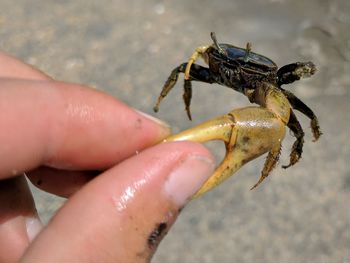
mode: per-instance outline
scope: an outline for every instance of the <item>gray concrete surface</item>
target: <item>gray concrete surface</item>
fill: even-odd
[[[345,0],[325,1],[321,0],[299,1],[276,0],[244,1],[218,1],[200,0],[188,1],[130,0],[70,1],[0,0],[0,48],[38,67],[58,79],[88,84],[104,90],[137,108],[151,114],[154,101],[170,71],[173,67],[186,60],[197,45],[211,43],[209,32],[215,31],[220,41],[244,46],[247,41],[252,41],[254,51],[267,55],[281,65],[296,61],[313,60],[320,71],[312,79],[299,82],[288,87],[313,108],[319,117],[322,130],[324,134],[319,142],[312,144],[308,122],[304,117],[300,118],[307,134],[303,158],[295,167],[285,170],[278,167],[263,185],[255,191],[248,190],[256,181],[263,164],[263,157],[251,162],[225,184],[186,207],[176,224],[165,239],[154,258],[154,262],[336,262],[343,263],[350,262],[350,170],[348,166],[350,147],[349,133],[350,121],[350,32],[350,2]],[[181,83],[163,104],[158,117],[170,123],[176,132],[237,107],[249,104],[247,99],[239,94],[220,87],[196,83],[194,87],[193,112],[194,122],[190,122],[186,119],[181,99],[182,94]],[[35,190],[35,195],[42,218],[46,222],[63,201]],[[284,144],[281,163],[286,163],[293,140],[288,134]],[[219,155],[218,145],[210,145],[214,152]]]

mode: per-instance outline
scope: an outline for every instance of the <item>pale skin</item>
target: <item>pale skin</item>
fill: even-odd
[[[79,85],[55,81],[43,73],[5,54],[0,53],[0,145],[0,249],[0,262],[47,262],[48,258],[53,262],[149,262],[158,244],[175,220],[180,211],[214,171],[213,158],[206,148],[195,142],[177,142],[157,144],[170,134],[168,127],[160,122],[143,115],[119,101],[101,92]],[[38,217],[32,196],[24,177],[24,172],[35,185],[50,193],[69,198],[65,204],[45,228],[35,227],[28,227],[28,218],[33,221]],[[154,231],[161,222],[166,229],[157,236]],[[196,177],[188,175],[198,173]]]

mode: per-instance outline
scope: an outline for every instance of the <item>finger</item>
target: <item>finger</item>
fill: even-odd
[[[37,238],[24,256],[23,262],[40,262],[48,258],[53,262],[81,262],[85,261],[114,262],[143,262],[148,261],[162,238],[173,223],[179,212],[191,197],[213,172],[214,164],[213,158],[207,150],[199,144],[191,142],[176,142],[157,145],[127,160],[107,171],[93,180],[69,200]]]
[[[73,170],[94,169],[105,169],[145,148],[158,142],[169,134],[169,128],[157,121],[139,113],[113,98],[99,91],[78,85],[49,81],[0,80],[0,121],[1,125],[0,136],[0,157],[0,178],[18,174],[32,169],[41,165],[45,165],[56,168]]]
[[[42,72],[23,62],[9,55],[2,52],[0,52],[0,78],[15,78],[20,79],[43,80],[50,80],[51,78]]]
[[[23,176],[0,181],[0,262],[16,262],[23,253],[27,246],[29,241],[34,238],[34,237],[41,228],[41,224],[35,209],[34,201],[26,181]],[[4,53],[0,52],[0,78],[14,78],[44,80],[50,79],[47,75],[20,61]]]
[[[41,225],[36,212],[33,199],[24,176],[20,176],[0,181],[0,262],[17,262],[23,252],[27,247],[29,242],[33,239],[40,229]]]
[[[42,190],[58,196],[68,198],[77,191],[81,189],[84,185],[99,174],[102,172],[98,171],[79,171],[61,170],[48,167],[42,166],[26,174],[28,179],[38,188]]]

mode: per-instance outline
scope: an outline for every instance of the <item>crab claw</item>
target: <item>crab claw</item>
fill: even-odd
[[[203,123],[199,125],[171,136],[164,140],[164,142],[175,141],[182,141],[186,140],[198,142],[204,142],[212,140],[222,140],[226,145],[230,144],[235,125],[234,121],[230,115],[225,115],[214,119],[210,120]],[[195,195],[194,198],[195,198],[201,195],[222,182],[225,179],[234,173],[239,167],[239,163],[234,160],[230,150],[228,151],[224,159],[214,173],[205,183],[201,188]],[[227,150],[230,147],[226,147]]]
[[[208,121],[169,137],[164,141],[181,141],[186,140],[198,142],[204,142],[214,140],[220,140],[224,142],[226,149],[226,153],[224,158],[217,168],[214,173],[204,184],[199,191],[195,194],[194,198],[198,197],[215,187],[232,175],[246,163],[269,151],[260,180],[253,188],[254,188],[264,180],[275,166],[279,156],[282,141],[285,134],[285,124],[267,109],[260,107],[249,107],[231,111],[230,113]]]

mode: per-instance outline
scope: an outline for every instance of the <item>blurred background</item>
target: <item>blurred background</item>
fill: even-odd
[[[243,46],[249,41],[253,43],[253,51],[268,56],[280,66],[297,61],[314,61],[319,71],[314,77],[286,86],[314,110],[319,118],[323,135],[317,143],[312,143],[308,120],[304,116],[298,115],[306,133],[306,139],[302,160],[294,167],[284,170],[278,166],[270,176],[257,190],[248,191],[257,180],[264,163],[264,157],[250,162],[224,184],[209,193],[201,199],[193,201],[182,213],[175,225],[160,246],[154,258],[154,262],[336,262],[343,263],[350,262],[350,168],[345,164],[349,161],[350,93],[350,2],[345,0],[311,0],[307,1],[269,0],[250,1],[240,0],[223,0],[219,1],[201,0],[186,1],[134,0],[84,0],[70,1],[0,0],[0,48],[5,51],[41,69],[56,79],[86,84],[105,91],[132,106],[164,120],[177,132],[235,108],[249,105],[248,100],[242,95],[219,86],[195,83],[192,106],[193,122],[187,120],[182,100],[182,76],[176,88],[163,103],[157,116],[152,112],[152,108],[164,82],[173,68],[186,60],[197,45],[211,44],[210,31],[215,31],[219,42]],[[38,211],[46,223],[65,200],[34,190]],[[287,133],[280,164],[287,164],[293,138]],[[208,145],[219,158],[223,151],[221,144]]]

